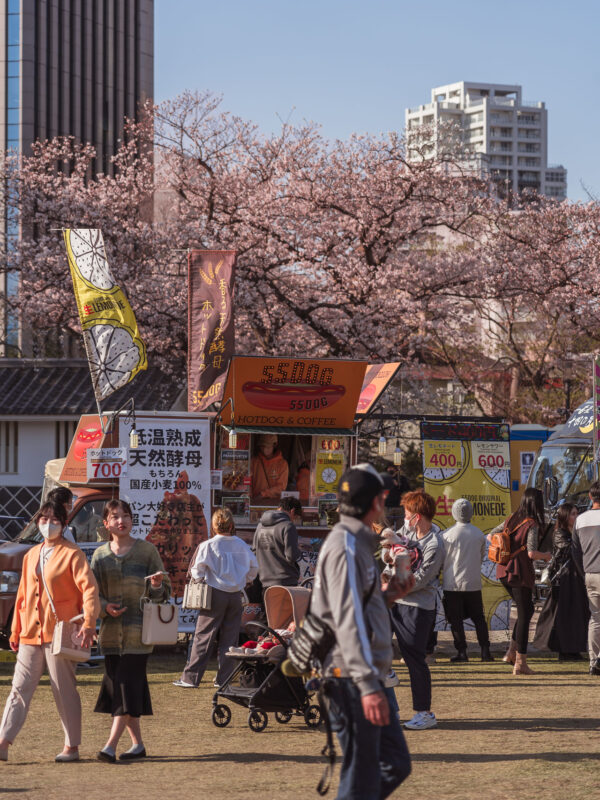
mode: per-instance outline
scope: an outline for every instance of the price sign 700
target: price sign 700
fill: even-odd
[[[110,462],[105,461],[101,462],[92,462],[91,466],[92,470],[92,478],[108,478],[112,477],[117,478],[122,474],[122,464],[119,462]]]
[[[88,480],[97,479],[118,479],[123,474],[127,473],[127,448],[115,448],[93,449],[89,448],[87,452],[87,476]]]

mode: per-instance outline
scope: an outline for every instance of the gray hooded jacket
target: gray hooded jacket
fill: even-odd
[[[274,585],[293,586],[298,584],[300,570],[298,562],[301,557],[301,552],[298,545],[298,535],[296,527],[286,512],[278,510],[264,512],[254,534],[252,549],[255,553],[259,567],[259,577],[263,587],[267,588]]]
[[[352,678],[363,696],[383,690],[383,682],[391,667],[392,659],[392,636],[388,610],[380,587],[379,572],[374,557],[375,550],[379,544],[379,537],[357,519],[343,515],[340,520],[329,533],[319,553],[311,602],[311,611],[329,625],[336,634],[336,643],[324,666],[327,673]]]
[[[420,539],[415,531],[411,530],[406,523],[399,533],[417,544],[421,550],[423,555],[422,564],[414,574],[415,584],[412,590],[402,599],[396,602],[402,605],[407,605],[421,608],[427,610],[436,610],[438,577],[443,565],[445,552],[443,538],[439,528],[434,522],[426,536]]]

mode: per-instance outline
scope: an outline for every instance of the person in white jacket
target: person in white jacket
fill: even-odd
[[[442,533],[445,549],[445,558],[443,568],[443,604],[446,617],[451,628],[457,655],[451,658],[452,662],[468,662],[467,646],[464,628],[464,619],[470,618],[474,623],[483,661],[494,661],[490,651],[489,635],[483,607],[481,585],[481,566],[486,554],[486,539],[484,533],[471,522],[473,511],[472,504],[464,497],[455,501],[452,507],[452,516],[456,520],[456,524]]]
[[[242,591],[248,582],[252,581],[258,573],[258,563],[250,547],[236,535],[233,517],[229,509],[219,509],[214,512],[211,522],[211,538],[199,544],[191,569],[192,578],[205,581],[212,589],[210,610],[203,610],[199,612],[190,654],[181,677],[173,685],[185,688],[197,688],[207,666],[212,647],[219,633],[218,658],[218,671],[214,683],[221,686],[233,670],[234,663],[225,656],[230,647],[238,644],[242,610]]]

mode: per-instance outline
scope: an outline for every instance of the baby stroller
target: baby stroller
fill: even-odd
[[[227,655],[238,662],[230,676],[213,696],[212,722],[218,727],[226,727],[231,721],[231,708],[221,701],[225,700],[249,708],[248,725],[252,731],[259,732],[265,729],[268,723],[268,712],[274,712],[276,721],[283,724],[288,723],[294,715],[302,716],[307,727],[316,728],[320,724],[321,718],[319,706],[311,703],[301,678],[284,676],[279,667],[284,655],[280,649],[280,657],[274,660],[270,650],[258,653],[236,653]],[[298,625],[305,615],[309,602],[310,590],[302,587],[289,587],[273,586],[265,590],[264,601],[268,625],[252,622],[245,627],[271,635],[276,643],[282,645],[286,652],[289,642],[276,631],[286,629],[292,621]]]

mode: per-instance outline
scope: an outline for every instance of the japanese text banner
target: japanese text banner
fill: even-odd
[[[156,546],[171,579],[173,595],[177,598],[182,596],[189,562],[198,544],[208,537],[207,518],[210,514],[210,436],[209,423],[206,419],[184,420],[175,418],[165,421],[142,417],[136,419],[136,428],[139,438],[139,447],[128,450],[127,473],[121,473],[119,484],[119,496],[131,504],[133,516],[132,536],[146,539]],[[119,441],[127,443],[131,424],[120,420]]]
[[[594,410],[593,415],[593,455],[596,466],[596,474],[598,474],[598,464],[600,461],[599,442],[600,420],[600,356],[595,355],[593,362],[593,406]]]
[[[234,351],[234,331],[233,308],[235,251],[207,251],[191,251],[188,263],[188,411],[202,411],[212,404],[221,400],[229,361]]]
[[[115,280],[107,262],[102,232],[97,229],[66,229],[63,233],[93,386],[98,404],[133,379],[138,372],[147,368],[146,347],[140,336],[134,313],[124,293]]]

